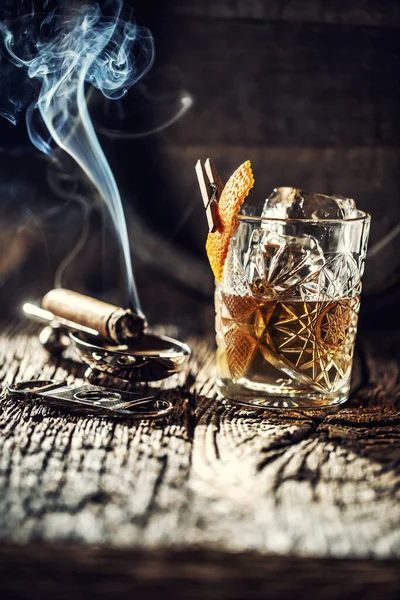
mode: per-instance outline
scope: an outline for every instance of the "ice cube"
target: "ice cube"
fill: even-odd
[[[297,296],[301,297],[301,284],[308,282],[323,268],[325,261],[323,252],[318,242],[313,236],[305,235],[295,237],[278,234],[262,227],[254,229],[244,261],[244,269],[253,294],[258,297],[271,298],[289,294],[291,298]]]
[[[309,192],[289,187],[281,187],[275,189],[266,200],[262,212],[262,217],[270,218],[287,219],[291,218],[298,219],[349,219],[357,216],[357,210],[354,200],[337,195],[331,196]]]

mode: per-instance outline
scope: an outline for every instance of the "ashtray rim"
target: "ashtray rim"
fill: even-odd
[[[77,347],[83,347],[88,350],[100,350],[103,352],[111,352],[118,356],[124,356],[129,355],[137,357],[149,358],[167,358],[171,359],[175,357],[187,356],[191,356],[191,349],[187,344],[169,336],[145,333],[141,341],[136,343],[131,347],[127,344],[116,346],[116,348],[127,347],[123,350],[114,349],[111,344],[103,340],[99,339],[99,341],[104,341],[103,345],[95,343],[96,337],[83,332],[74,332],[70,331],[69,336]],[[140,345],[143,341],[143,339],[160,341],[168,344],[169,348],[149,350],[140,349]],[[93,341],[88,339],[93,337]]]

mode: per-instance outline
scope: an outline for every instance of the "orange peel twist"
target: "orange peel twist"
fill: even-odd
[[[206,250],[212,270],[217,281],[221,283],[224,266],[228,252],[229,245],[235,226],[237,216],[241,206],[254,184],[254,179],[250,161],[246,161],[236,169],[227,182],[222,192],[218,203],[217,212],[219,219],[219,225],[216,231],[208,234],[206,245]]]

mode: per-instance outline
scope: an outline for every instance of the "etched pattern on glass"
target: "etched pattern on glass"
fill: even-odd
[[[333,392],[341,388],[350,376],[354,343],[356,335],[361,285],[358,258],[349,253],[343,253],[324,256],[318,242],[312,237],[297,238],[287,237],[258,228],[254,232],[242,266],[234,241],[231,245],[222,283],[216,292],[217,306],[217,335],[219,371],[236,382],[245,377],[256,378],[255,365],[262,359],[286,376],[319,392]]]

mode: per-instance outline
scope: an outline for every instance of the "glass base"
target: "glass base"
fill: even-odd
[[[299,389],[290,389],[280,386],[261,383],[255,383],[243,377],[235,383],[228,379],[217,378],[217,388],[220,395],[236,404],[259,408],[276,410],[311,409],[319,409],[337,405],[344,403],[348,399],[349,391],[349,385],[336,392],[330,393],[321,393],[313,390]]]

